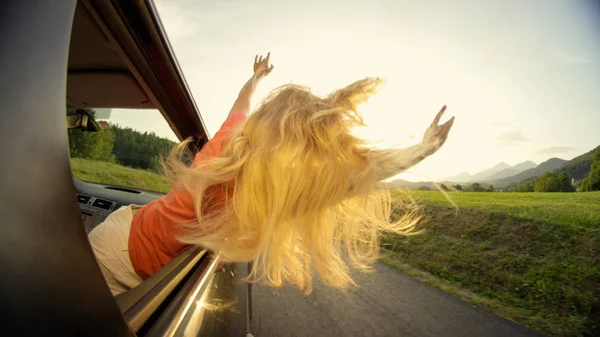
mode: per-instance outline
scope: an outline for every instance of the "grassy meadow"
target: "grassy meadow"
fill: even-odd
[[[73,176],[84,181],[89,182],[111,185],[123,187],[129,187],[164,193],[168,192],[169,186],[164,176],[155,173],[147,170],[130,168],[114,163],[78,158],[71,158],[71,165]]]
[[[485,193],[452,192],[447,194],[456,207],[440,191],[410,191],[411,196],[424,208],[425,217],[420,228],[425,230],[424,234],[407,237],[384,237],[383,242],[383,262],[472,303],[533,329],[557,336],[600,336],[600,256],[600,192],[576,193]],[[398,201],[406,197],[403,192],[395,191],[391,193]]]

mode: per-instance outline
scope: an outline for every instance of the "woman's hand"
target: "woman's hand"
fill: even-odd
[[[266,76],[270,74],[274,67],[275,66],[271,65],[269,67],[270,51],[267,55],[267,57],[263,59],[263,56],[256,55],[255,57],[254,64],[254,77],[259,80]]]
[[[372,150],[367,153],[366,157],[373,169],[373,176],[377,182],[394,176],[416,165],[429,156],[436,152],[445,142],[447,138],[454,121],[454,117],[442,125],[438,124],[447,106],[443,106],[432,123],[427,129],[421,143],[406,148],[386,150]]]
[[[421,145],[422,146],[426,156],[428,156],[436,152],[445,142],[448,136],[450,130],[453,124],[455,118],[453,117],[445,123],[441,125],[438,125],[441,118],[446,109],[445,104],[438,113],[430,126],[426,131]]]
[[[269,66],[270,53],[268,53],[266,58],[256,55],[254,63],[254,73],[241,89],[235,102],[230,111],[229,116],[233,113],[238,112],[242,112],[247,115],[250,111],[251,105],[251,100],[253,95],[260,80],[269,74],[274,69],[273,65]]]

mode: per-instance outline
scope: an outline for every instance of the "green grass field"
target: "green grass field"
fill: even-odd
[[[79,158],[71,158],[71,165],[73,176],[84,181],[124,187],[131,187],[146,190],[164,193],[168,192],[169,186],[164,176],[145,170],[129,168],[118,164]]]
[[[384,262],[472,303],[519,323],[555,336],[600,336],[600,256],[600,192],[580,193],[475,193],[453,192],[448,195],[458,208],[455,208],[440,191],[411,191],[411,195],[423,206],[427,218],[419,228],[425,229],[425,234],[408,237],[388,237],[383,239],[384,251],[383,258]],[[393,192],[394,198],[402,198],[402,192]]]

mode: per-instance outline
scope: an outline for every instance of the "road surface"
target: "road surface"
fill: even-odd
[[[375,273],[366,274],[356,273],[355,278],[360,287],[345,294],[325,287],[321,283],[316,283],[312,294],[306,297],[297,289],[290,287],[280,289],[270,288],[258,285],[253,285],[253,316],[251,326],[254,337],[283,336],[287,337],[352,336],[461,336],[494,337],[498,336],[523,337],[544,336],[457,299],[383,264],[376,264]]]

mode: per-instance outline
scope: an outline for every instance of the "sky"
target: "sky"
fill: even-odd
[[[260,85],[255,96],[254,107],[274,88],[287,83],[302,84],[323,95],[367,76],[384,78],[387,82],[380,93],[360,108],[368,127],[357,131],[358,135],[373,141],[376,147],[406,146],[419,142],[425,130],[441,106],[448,105],[444,120],[456,116],[454,126],[445,145],[435,154],[399,177],[408,180],[437,180],[463,172],[476,173],[503,161],[511,165],[530,160],[539,163],[553,157],[570,159],[600,145],[600,2],[579,0],[439,1],[362,0],[289,2],[276,0],[235,1],[155,0],[159,15],[183,72],[210,134],[214,135],[225,118],[241,87],[251,77],[254,55],[270,53],[275,69]],[[120,124],[154,131],[161,136],[175,138],[158,112],[151,113],[114,110],[111,119]]]

